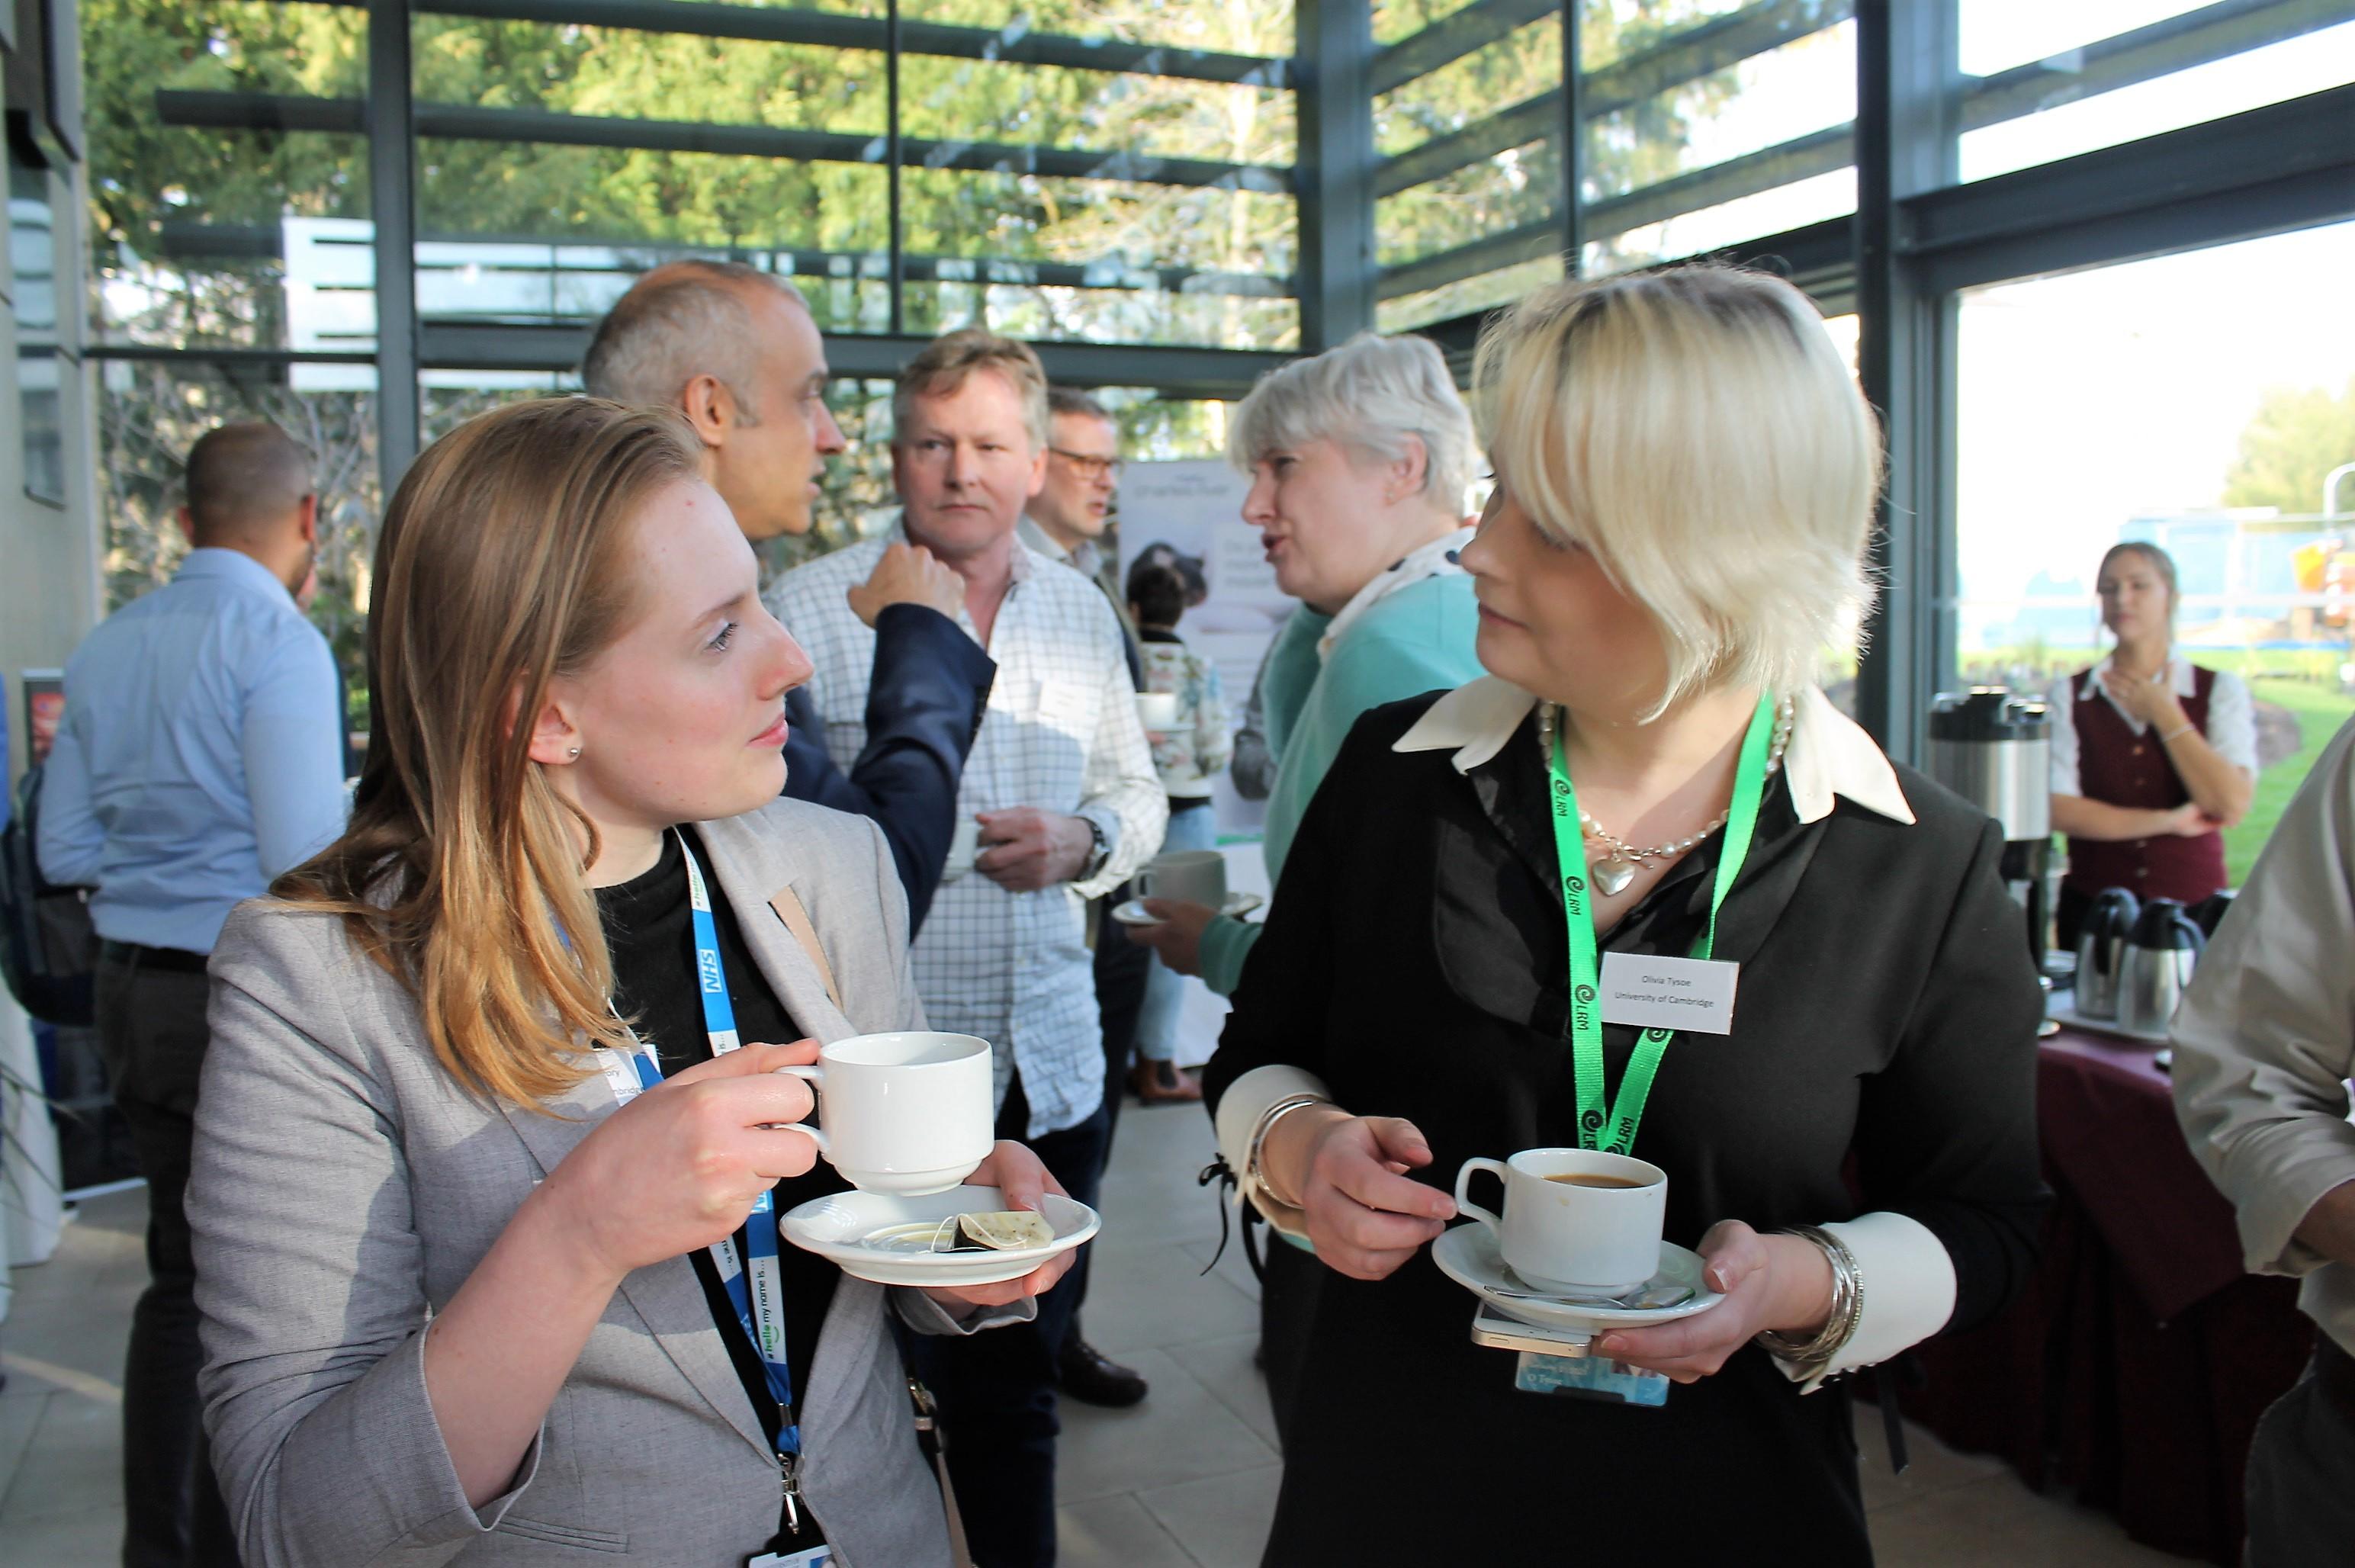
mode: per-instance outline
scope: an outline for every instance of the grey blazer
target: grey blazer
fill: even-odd
[[[593,1073],[540,1114],[472,1097],[439,1065],[405,990],[348,944],[337,919],[253,900],[233,912],[212,956],[211,1041],[203,1076],[188,1194],[207,1363],[200,1380],[215,1461],[249,1568],[359,1568],[359,1564],[579,1564],[609,1554],[668,1565],[739,1568],[775,1531],[781,1476],[685,1256],[632,1273],[616,1293],[547,1415],[510,1490],[478,1511],[465,1501],[426,1396],[421,1351],[427,1317],[458,1290],[525,1197],[613,1106],[604,1078]],[[819,1040],[925,1025],[908,963],[904,898],[883,837],[870,822],[783,799],[744,817],[698,826],[717,879],[769,984],[801,1029]],[[812,1367],[795,1370],[805,1456],[802,1488],[846,1568],[946,1568],[950,1555],[938,1489],[920,1452],[882,1288],[846,1277],[836,1293]],[[785,909],[806,910],[848,1015],[785,924]],[[890,1304],[922,1332],[961,1331],[927,1296],[894,1290]]]

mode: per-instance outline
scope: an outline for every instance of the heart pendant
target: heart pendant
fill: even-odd
[[[1604,897],[1614,897],[1625,890],[1634,878],[1636,870],[1636,865],[1614,855],[1590,866],[1590,879]]]

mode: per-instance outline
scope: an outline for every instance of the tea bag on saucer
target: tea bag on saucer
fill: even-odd
[[[936,1253],[1018,1250],[1050,1245],[1056,1238],[1052,1226],[1040,1215],[1029,1211],[1007,1211],[952,1215],[943,1220],[934,1236],[930,1250]]]

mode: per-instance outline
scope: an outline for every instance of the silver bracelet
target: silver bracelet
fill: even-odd
[[[1243,1174],[1253,1181],[1283,1208],[1297,1208],[1299,1204],[1285,1200],[1267,1179],[1261,1168],[1263,1149],[1267,1136],[1283,1118],[1307,1106],[1332,1104],[1328,1100],[1312,1094],[1296,1094],[1279,1101],[1263,1113],[1254,1126],[1248,1147]]]
[[[2194,731],[2197,726],[2188,721],[2186,724],[2172,731],[2158,737],[2162,745],[2169,743],[2174,740]]]
[[[1781,1232],[1808,1240],[1823,1253],[1833,1273],[1833,1300],[1823,1327],[1808,1339],[1797,1339],[1774,1330],[1760,1331],[1753,1340],[1772,1354],[1802,1366],[1821,1366],[1830,1362],[1853,1337],[1861,1320],[1864,1298],[1862,1273],[1850,1250],[1834,1233],[1816,1225],[1787,1227]]]

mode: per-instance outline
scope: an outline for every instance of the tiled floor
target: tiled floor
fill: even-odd
[[[1209,1156],[1209,1125],[1198,1108],[1131,1106],[1123,1119],[1103,1201],[1106,1222],[1085,1322],[1092,1340],[1148,1375],[1154,1391],[1142,1407],[1116,1413],[1068,1405],[1060,1483],[1062,1568],[1247,1568],[1255,1563],[1280,1476],[1264,1393],[1252,1363],[1256,1321],[1252,1278],[1234,1248],[1204,1277],[1217,1238],[1217,1209],[1193,1178]],[[0,1329],[0,1362],[9,1379],[0,1396],[0,1560],[13,1568],[96,1568],[115,1560],[119,1532],[119,1413],[123,1337],[142,1276],[143,1195],[136,1190],[85,1202],[52,1263],[17,1273],[14,1311]],[[2123,1568],[2184,1562],[2130,1543],[2108,1518],[2033,1494],[1995,1461],[1953,1454],[1917,1428],[1909,1435],[1915,1464],[1904,1478],[1891,1478],[1877,1451],[1877,1423],[1859,1423],[1873,1443],[1863,1474],[1880,1560],[1890,1568],[2064,1564],[2069,1568]]]

